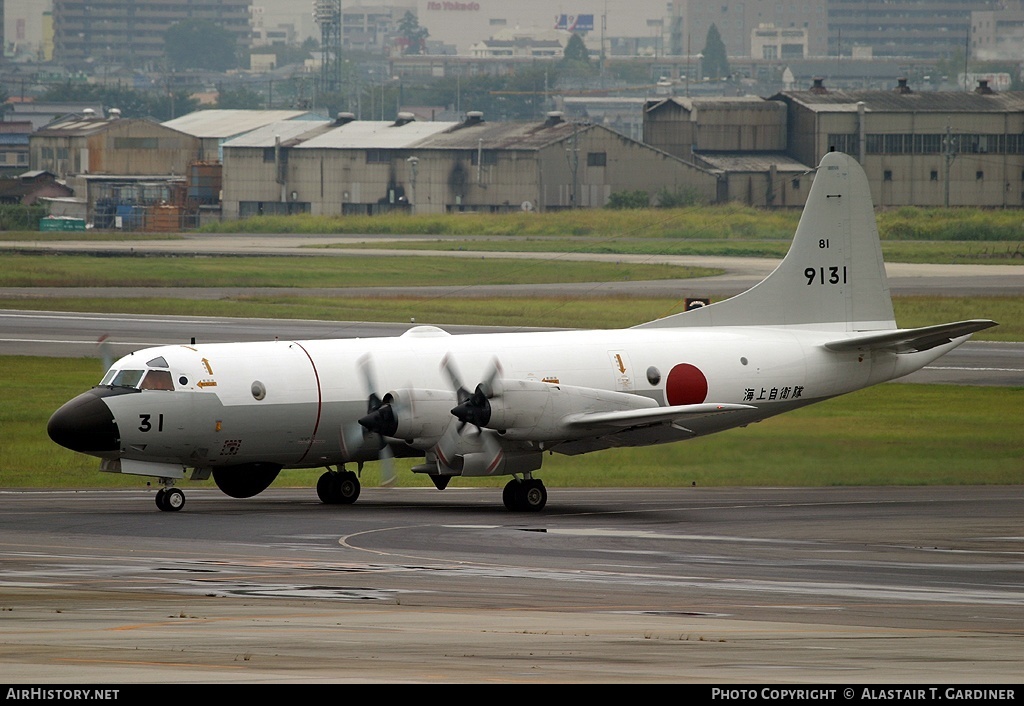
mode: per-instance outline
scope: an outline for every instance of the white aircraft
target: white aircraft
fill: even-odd
[[[421,457],[411,471],[428,475],[440,490],[454,477],[513,476],[502,492],[505,506],[512,511],[541,511],[548,500],[544,484],[535,476],[545,452],[576,455],[604,449],[671,443],[737,427],[915,372],[996,322],[972,320],[911,329],[896,327],[867,180],[856,160],[834,151],[822,159],[789,252],[777,269],[758,285],[734,298],[624,329],[452,335],[434,326],[415,326],[398,337],[163,346],[137,351],[115,362],[97,386],[66,403],[49,419],[48,434],[59,445],[101,458],[101,470],[159,478],[156,505],[163,511],[181,510],[186,498],[175,481],[213,477],[220,490],[236,499],[254,496],[269,487],[282,469],[325,467],[316,491],[324,503],[354,503],[360,492],[359,476],[345,465],[382,460],[387,483],[393,457]]]

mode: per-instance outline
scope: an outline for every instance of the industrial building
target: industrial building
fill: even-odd
[[[982,80],[973,92],[916,92],[905,79],[897,79],[890,90],[831,91],[820,78],[808,90],[784,91],[768,98],[671,98],[649,102],[645,108],[644,143],[720,173],[726,185],[719,191],[720,200],[735,200],[758,206],[787,207],[803,204],[814,167],[831,148],[854,155],[866,170],[876,206],[1024,206],[1024,92],[995,92]]]
[[[543,123],[488,123],[482,114],[471,112],[463,122],[421,122],[404,113],[396,121],[357,121],[343,114],[337,121],[314,124],[305,131],[295,123],[278,123],[224,143],[224,219],[271,213],[309,213],[318,215],[373,214],[399,209],[420,213],[539,211],[606,205],[613,192],[644,190],[653,198],[662,188],[674,193],[684,190],[698,200],[710,202],[717,198],[718,175],[598,125],[567,122],[560,113],[551,113]]]
[[[720,174],[717,202],[736,201],[759,207],[783,207],[802,206],[809,190],[811,167],[787,154],[787,109],[784,103],[751,97],[671,98],[649,101],[644,110],[644,142],[680,158]]]
[[[995,92],[982,80],[973,92],[917,92],[901,78],[891,91],[832,91],[819,80],[808,90],[783,92],[770,98],[787,106],[787,153],[800,162],[814,166],[825,152],[833,148],[854,155],[866,170],[876,206],[944,206],[1021,207],[1024,203],[1024,92]]]
[[[317,120],[327,117],[303,110],[252,110],[208,109],[197,111],[163,122],[163,126],[187,134],[198,140],[199,150],[194,159],[201,162],[220,162],[222,158],[221,147],[227,141],[273,123],[296,120]]]
[[[116,108],[106,117],[88,110],[79,115],[69,116],[38,130],[29,137],[30,158],[33,169],[50,171],[62,179],[84,174],[170,174],[183,175],[190,161],[195,159],[198,147],[196,140],[190,136],[150,120],[140,119],[121,119]]]
[[[82,114],[65,117],[32,134],[29,139],[30,159],[33,169],[50,172],[73,189],[79,208],[71,214],[103,228],[155,229],[153,216],[159,212],[162,230],[180,230],[180,220],[171,228],[167,216],[168,207],[180,214],[186,207],[186,175],[198,152],[198,142],[195,138],[150,120],[121,118],[117,109],[104,116],[87,109]]]

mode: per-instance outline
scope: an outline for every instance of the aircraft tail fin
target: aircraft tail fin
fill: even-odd
[[[814,326],[826,330],[849,331],[891,330],[896,326],[868,181],[863,170],[853,157],[838,152],[825,154],[817,168],[811,189],[788,254],[769,276],[751,289],[727,300],[639,325],[637,328],[770,325]]]

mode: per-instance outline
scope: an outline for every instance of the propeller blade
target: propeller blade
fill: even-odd
[[[394,487],[397,483],[397,474],[394,463],[394,454],[386,443],[381,450],[379,456],[380,464],[380,485],[387,488]]]
[[[110,345],[108,334],[103,334],[97,341],[97,352],[101,360],[104,373],[109,369],[113,362],[113,352],[111,344]]]
[[[394,436],[398,427],[398,419],[389,396],[387,401],[379,395],[372,357],[367,353],[359,358],[358,367],[367,397],[367,414],[360,418],[357,425],[342,433],[342,442],[345,447],[345,453],[350,456],[354,448],[365,449],[371,445],[375,448],[380,467],[380,486],[385,487],[394,487],[397,483],[397,475],[394,462],[394,454],[385,437]],[[353,443],[358,432],[357,446]]]
[[[369,354],[365,354],[359,358],[358,363],[359,372],[363,381],[365,391],[368,399],[367,408],[367,413],[372,413],[380,407],[382,402],[377,390],[376,378],[371,358]]]
[[[462,424],[457,424],[452,421],[447,427],[444,433],[438,441],[433,450],[439,461],[446,466],[451,467],[458,452],[459,448]]]
[[[492,473],[504,460],[504,451],[496,435],[492,432],[482,433],[482,439],[485,453],[487,454],[487,461],[486,468],[488,473]]]
[[[456,395],[456,398],[459,404],[465,402],[470,396],[469,392],[462,383],[462,380],[457,368],[454,363],[450,354],[446,354],[442,360],[441,367],[448,377],[451,386]]]
[[[502,378],[503,370],[498,358],[492,358],[491,365],[489,371],[477,389],[482,390],[487,397],[492,399],[496,397],[500,397],[503,391]]]

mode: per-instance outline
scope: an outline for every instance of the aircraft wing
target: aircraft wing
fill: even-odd
[[[954,339],[997,325],[995,321],[977,319],[918,328],[888,331],[841,339],[824,344],[825,348],[836,352],[886,350],[899,353],[925,351],[950,342]]]
[[[757,409],[751,405],[722,403],[703,403],[697,404],[603,412],[579,413],[565,418],[564,423],[571,428],[624,428],[642,425],[649,425],[667,423],[677,424],[685,420],[690,420],[734,412]]]

